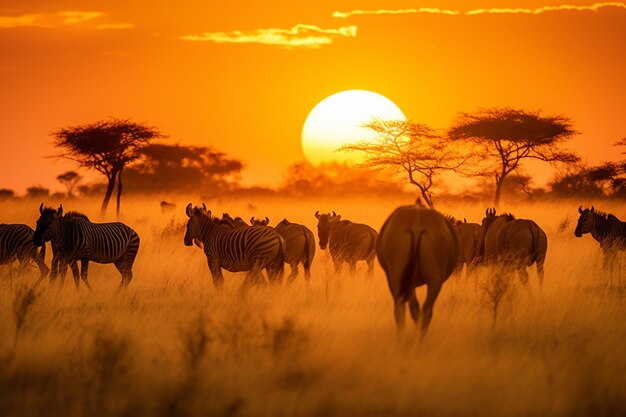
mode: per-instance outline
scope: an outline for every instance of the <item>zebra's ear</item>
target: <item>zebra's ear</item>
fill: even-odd
[[[341,215],[336,215],[335,217],[335,221],[339,222],[341,219]]]
[[[250,219],[251,226],[252,225],[254,225],[254,217],[253,215]]]
[[[40,214],[42,214],[44,210],[44,203],[42,202],[39,208]]]
[[[315,216],[318,220],[320,219],[321,215],[320,216],[319,211],[316,211]]]
[[[209,219],[212,219],[212,214],[210,210],[207,210],[206,212],[206,216],[207,215]]]
[[[583,214],[582,206],[583,205],[579,206],[578,210],[579,214]]]
[[[591,206],[590,212],[591,211],[593,214],[594,210],[594,206]]]
[[[188,217],[192,217],[192,205],[190,202],[186,207],[186,214]]]
[[[58,210],[57,209],[57,213],[60,217],[63,213],[63,209],[62,204],[60,204]]]
[[[268,217],[266,216],[265,218],[265,222],[263,223],[267,226],[268,225],[270,221]]]
[[[203,210],[206,211],[207,211],[207,208],[204,202],[203,201],[202,206]]]

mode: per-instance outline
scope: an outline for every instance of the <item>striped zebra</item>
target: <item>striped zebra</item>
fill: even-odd
[[[247,271],[248,273],[241,288],[246,289],[250,284],[255,285],[262,282],[262,270],[266,269],[270,283],[279,283],[282,279],[284,269],[283,265],[285,242],[272,228],[257,226],[234,228],[222,220],[212,218],[211,213],[204,204],[202,208],[192,207],[191,203],[185,208],[188,219],[184,241],[185,246],[191,246],[195,243],[198,247],[203,247],[212,276],[215,287],[219,289],[223,288],[223,281],[222,268],[232,272],[240,272]]]
[[[622,222],[614,215],[596,211],[593,206],[589,209],[583,210],[581,205],[578,210],[580,215],[575,232],[575,237],[580,237],[584,234],[590,233],[593,238],[598,241],[603,252],[604,257],[603,268],[612,270],[615,265],[617,255],[617,251],[626,250],[626,222]]]
[[[0,264],[10,264],[17,260],[20,265],[20,273],[22,273],[30,262],[34,262],[40,270],[40,276],[37,282],[38,283],[46,277],[50,270],[45,263],[45,246],[44,244],[39,252],[33,243],[34,230],[28,226],[23,224],[0,224]]]
[[[341,215],[337,215],[334,211],[330,214],[320,214],[319,211],[314,214],[318,221],[318,233],[320,249],[325,250],[328,246],[336,272],[340,272],[344,262],[349,264],[351,273],[355,271],[357,261],[364,260],[367,262],[369,275],[373,274],[376,245],[378,234],[374,229],[369,226],[364,224],[354,223],[348,220],[341,220]]]
[[[42,203],[40,207],[40,213],[33,239],[35,246],[41,246],[44,241],[50,240],[58,252],[60,263],[70,265],[77,289],[79,284],[78,260],[81,264],[80,277],[88,288],[91,289],[88,279],[88,267],[90,261],[106,264],[113,263],[122,276],[119,288],[126,287],[132,279],[132,267],[140,245],[140,238],[134,230],[122,223],[92,223],[83,213],[71,212],[64,215],[62,206],[57,210],[50,208],[44,208]]]

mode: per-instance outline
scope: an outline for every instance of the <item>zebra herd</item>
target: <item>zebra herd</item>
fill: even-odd
[[[416,324],[421,320],[422,334],[426,333],[432,317],[435,302],[444,282],[455,272],[466,266],[469,274],[478,266],[499,263],[517,270],[522,284],[528,284],[527,267],[535,264],[540,285],[543,281],[543,270],[548,244],[546,233],[531,219],[517,219],[511,214],[496,214],[496,209],[487,209],[481,224],[457,220],[418,203],[397,208],[384,223],[379,234],[370,226],[345,220],[335,212],[325,214],[315,213],[320,250],[328,249],[334,266],[338,273],[346,262],[353,272],[358,261],[365,261],[371,276],[376,256],[385,273],[394,304],[394,316],[399,332],[404,327],[406,303]],[[19,261],[21,270],[32,261],[41,271],[37,284],[48,275],[52,281],[60,274],[62,282],[69,267],[78,288],[80,278],[89,289],[88,272],[89,262],[113,263],[122,276],[120,287],[126,287],[133,278],[132,269],[141,240],[135,231],[123,223],[93,223],[83,214],[75,212],[63,213],[63,208],[46,208],[41,204],[35,230],[24,224],[0,224],[0,265]],[[269,218],[259,219],[252,217],[249,225],[241,218],[224,213],[221,218],[214,217],[205,205],[193,207],[191,203],[186,207],[187,223],[183,243],[187,246],[195,245],[203,249],[216,288],[223,288],[222,268],[232,272],[248,272],[241,288],[264,283],[262,269],[266,271],[269,283],[274,285],[282,283],[285,262],[292,268],[286,283],[290,283],[297,277],[299,265],[303,264],[306,283],[310,281],[310,270],[315,254],[314,233],[305,226],[284,219],[274,227],[269,226]],[[583,210],[581,205],[575,237],[588,233],[599,242],[604,254],[604,268],[614,268],[617,250],[626,250],[626,224],[613,215],[596,211],[593,207]],[[415,288],[424,285],[427,289],[426,301],[421,309],[415,293]],[[53,256],[51,269],[44,262],[46,241],[51,243]]]

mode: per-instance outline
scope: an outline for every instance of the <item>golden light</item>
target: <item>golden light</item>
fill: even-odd
[[[316,105],[309,114],[304,124],[302,132],[302,147],[304,154],[308,161],[314,164],[335,161],[345,161],[356,162],[360,161],[360,155],[348,152],[335,152],[344,144],[373,139],[375,134],[363,126],[375,118],[385,120],[406,120],[404,114],[391,100],[379,94],[365,90],[347,90],[329,96]]]

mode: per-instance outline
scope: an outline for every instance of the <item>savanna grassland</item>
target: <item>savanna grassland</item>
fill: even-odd
[[[120,277],[112,265],[90,265],[91,293],[83,286],[76,292],[70,273],[63,288],[47,282],[32,290],[38,272],[34,267],[24,276],[15,276],[7,266],[2,269],[0,283],[0,416],[8,416],[237,416],[617,416],[626,414],[626,315],[625,292],[602,271],[599,246],[588,234],[581,239],[573,237],[579,202],[539,203],[505,207],[519,217],[533,218],[549,235],[545,285],[539,289],[534,267],[530,270],[530,290],[521,287],[516,277],[509,282],[500,302],[497,321],[493,324],[493,271],[483,270],[472,276],[454,276],[445,284],[435,307],[433,321],[426,340],[409,337],[397,342],[390,297],[382,270],[377,266],[374,278],[368,279],[362,264],[355,276],[334,274],[328,255],[317,249],[309,287],[301,275],[290,288],[253,288],[243,299],[237,291],[243,275],[226,273],[225,292],[215,292],[202,250],[183,246],[186,199],[179,198],[176,212],[161,213],[157,199],[126,199],[121,219],[139,232],[142,240],[132,282],[125,292],[115,293]],[[314,212],[334,210],[353,221],[365,222],[378,229],[394,207],[409,201],[373,200],[321,201],[269,200],[253,201],[206,201],[210,209],[219,216],[224,210],[244,217],[269,215],[272,225],[284,217],[315,229]],[[0,208],[2,223],[36,223],[39,201],[7,201]],[[441,211],[479,223],[485,207],[440,205]],[[97,222],[98,201],[66,201],[65,210],[82,210]],[[595,205],[624,218],[623,207]],[[419,289],[417,298],[424,299],[424,289]]]

